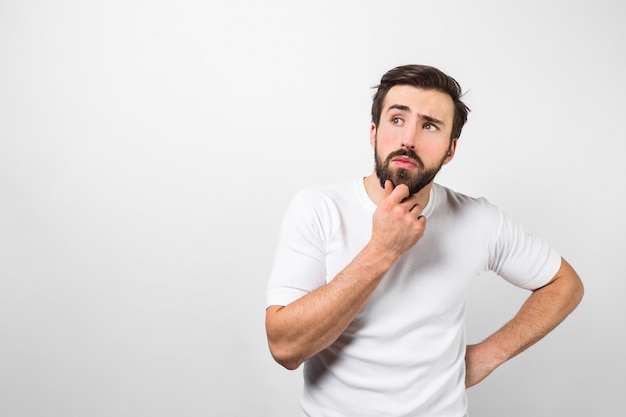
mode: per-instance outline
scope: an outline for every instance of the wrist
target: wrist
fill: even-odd
[[[382,248],[375,243],[370,241],[363,250],[360,255],[363,257],[365,263],[369,264],[368,267],[370,267],[381,272],[386,273],[395,263],[399,259],[400,254]]]
[[[498,348],[497,343],[494,343],[493,340],[488,339],[477,344],[468,346],[467,349],[467,356],[471,356],[474,361],[481,364],[481,367],[491,372],[509,359],[502,350]]]

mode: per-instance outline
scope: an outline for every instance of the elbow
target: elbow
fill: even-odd
[[[278,363],[286,369],[292,371],[298,369],[302,362],[301,362],[294,360],[280,360],[275,358],[276,362]]]
[[[269,345],[270,352],[274,360],[279,364],[285,368],[289,370],[295,370],[305,361],[294,353],[293,350],[279,344],[274,343],[270,342]]]
[[[578,274],[569,266],[571,272],[570,273],[571,279],[569,280],[570,284],[570,298],[575,308],[582,300],[585,292],[584,285]]]
[[[584,285],[580,279],[579,277],[578,279],[578,283],[575,292],[576,305],[577,305],[582,301],[585,292]]]
[[[574,310],[582,300],[585,292],[584,285],[576,271],[562,258],[562,267],[558,276],[560,283],[562,283],[563,294],[569,301],[570,310]]]
[[[284,330],[290,328],[290,325],[279,319],[278,312],[285,307],[280,306],[272,306],[267,309],[266,322],[266,332],[269,349],[274,360],[283,367],[289,370],[295,370],[304,362],[305,358],[299,344]]]

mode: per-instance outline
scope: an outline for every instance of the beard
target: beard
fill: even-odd
[[[422,190],[425,186],[432,182],[444,163],[447,153],[446,153],[437,166],[426,169],[423,163],[417,154],[411,149],[403,148],[389,154],[383,162],[378,154],[377,146],[375,146],[375,171],[382,188],[384,189],[386,180],[390,180],[394,187],[404,183],[409,189],[411,195],[415,194]],[[416,171],[411,171],[401,168],[393,168],[390,166],[393,158],[399,156],[406,156],[411,158],[416,161],[418,166]]]

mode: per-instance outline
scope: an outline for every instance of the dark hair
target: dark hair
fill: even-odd
[[[462,129],[467,120],[467,116],[470,109],[461,101],[462,93],[461,87],[457,81],[436,68],[430,66],[420,65],[406,65],[397,67],[384,74],[379,85],[375,87],[377,90],[373,98],[372,109],[372,123],[378,126],[382,112],[384,100],[389,90],[396,85],[408,85],[425,89],[437,90],[447,94],[452,98],[455,110],[451,136],[451,139],[459,137]]]

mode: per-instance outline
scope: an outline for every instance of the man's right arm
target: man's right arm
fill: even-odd
[[[424,233],[426,220],[421,214],[422,207],[418,205],[414,196],[409,196],[408,188],[404,184],[393,189],[389,181],[385,188],[387,196],[378,207],[373,218],[372,237],[364,249],[331,281],[286,306],[269,306],[266,311],[266,328],[269,346],[272,354],[276,361],[288,369],[295,369],[306,360],[328,347],[335,342],[352,321],[394,263],[402,254],[415,245]]]

